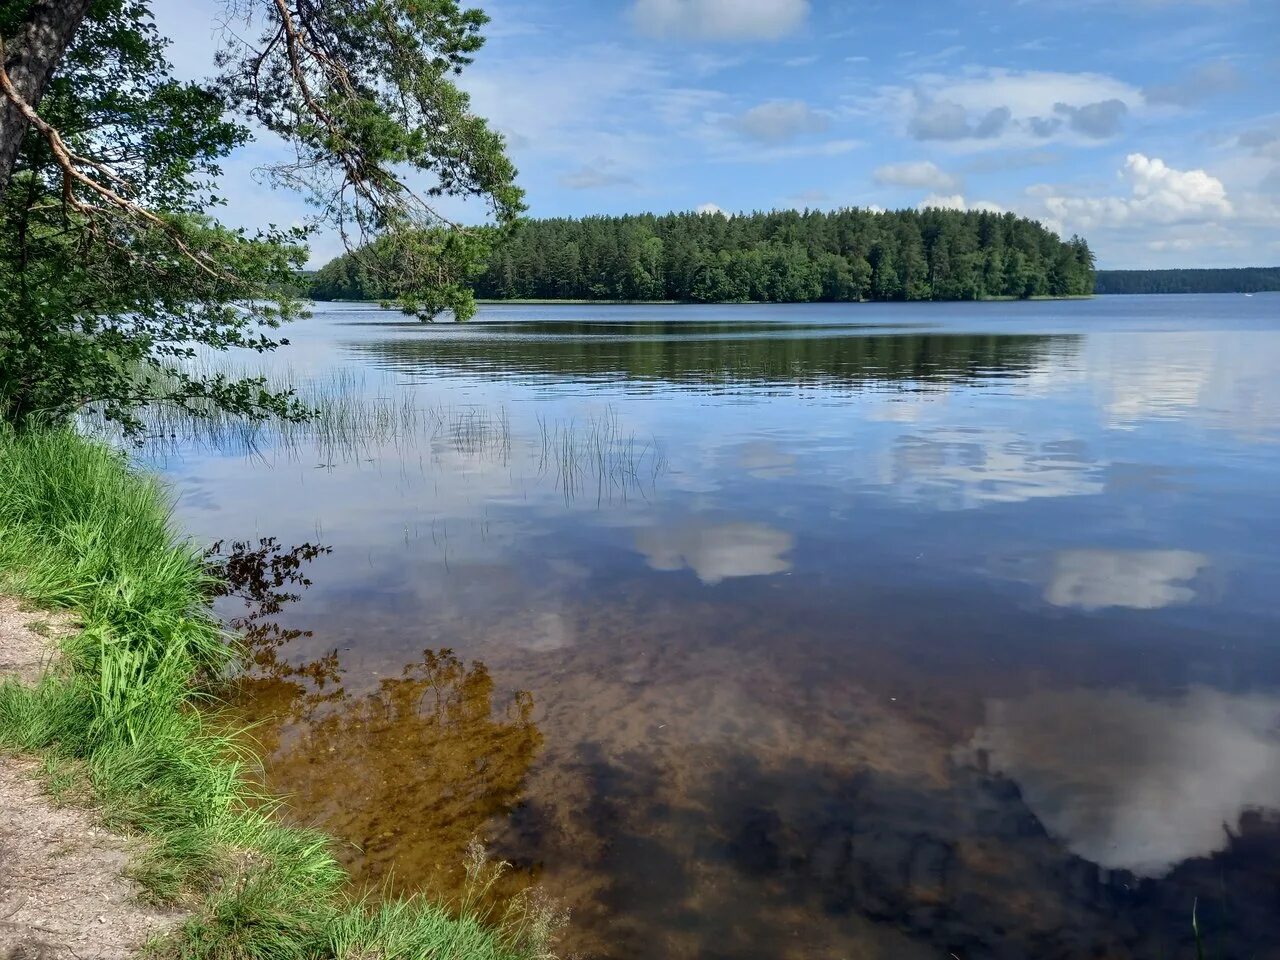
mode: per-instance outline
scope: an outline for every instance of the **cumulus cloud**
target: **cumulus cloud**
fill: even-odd
[[[1204,687],[1192,687],[1184,696],[1164,701],[1125,691],[1039,691],[1023,699],[993,701],[987,704],[986,719],[969,748],[985,753],[991,769],[1016,781],[1026,802],[1048,831],[1072,852],[1106,869],[1125,869],[1142,876],[1160,877],[1183,861],[1224,849],[1243,812],[1273,809],[1280,794],[1280,738],[1275,727],[1280,701],[1264,695],[1232,694]]]
[[[697,213],[715,215],[726,216],[726,212],[721,207],[714,203],[710,202],[706,202],[697,206],[695,209]]]
[[[803,135],[825,131],[830,123],[827,116],[814,110],[805,102],[798,100],[771,100],[750,109],[740,115],[731,118],[726,122],[730,128],[759,143],[770,144],[784,143]]]
[[[1122,174],[1130,184],[1130,196],[1079,197],[1051,194],[1043,198],[1045,208],[1053,219],[1077,229],[1105,226],[1206,222],[1233,215],[1234,209],[1222,181],[1201,169],[1181,170],[1168,166],[1163,160],[1135,152],[1128,156]]]
[[[635,0],[631,9],[632,20],[640,30],[651,35],[731,40],[777,39],[790,33],[800,26],[808,16],[810,5],[809,0]]]
[[[969,201],[961,194],[929,194],[916,207],[921,210],[930,209],[939,209],[1003,213],[1005,209],[992,201]]]
[[[1115,607],[1149,610],[1187,602],[1195,598],[1195,590],[1186,584],[1208,566],[1208,558],[1202,554],[1181,550],[1128,550],[1091,549],[1064,551],[1055,556],[1052,576],[1045,592],[1045,600],[1056,606],[1093,610]]]
[[[794,548],[794,538],[791,534],[763,524],[743,522],[716,524],[700,524],[696,522],[679,528],[642,530],[637,533],[636,545],[652,569],[663,571],[692,570],[704,584],[713,585],[730,578],[775,574],[789,570],[792,564],[786,555]]]
[[[933,190],[941,192],[958,190],[960,183],[958,178],[944,171],[931,161],[917,161],[883,165],[873,172],[873,179],[880,184]]]

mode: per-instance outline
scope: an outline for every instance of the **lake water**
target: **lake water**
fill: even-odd
[[[247,624],[258,662],[236,710],[258,721],[268,785],[291,796],[293,814],[344,839],[342,854],[360,879],[454,894],[471,836],[511,865],[502,893],[535,884],[572,910],[563,952],[610,958],[855,958],[1194,957],[1193,903],[1211,956],[1280,957],[1280,296],[1108,298],[1066,302],[894,305],[485,307],[471,325],[422,327],[368,306],[321,306],[272,362],[301,380],[341,381],[384,414],[363,440],[263,436],[251,452],[227,435],[155,454],[180,495],[180,518],[200,539],[276,540],[239,564],[258,580],[255,603],[227,597],[219,609]]]

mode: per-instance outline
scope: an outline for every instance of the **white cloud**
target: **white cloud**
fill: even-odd
[[[716,524],[700,524],[696,521],[677,528],[640,530],[636,536],[636,545],[652,569],[664,571],[692,570],[704,584],[712,585],[729,578],[774,574],[790,570],[792,563],[786,556],[794,546],[795,540],[791,534],[763,524],[743,522]]]
[[[803,135],[823,132],[829,125],[829,119],[827,115],[814,110],[805,102],[798,100],[772,100],[754,107],[727,121],[730,128],[757,142],[771,145],[784,143]]]
[[[1155,104],[1165,104],[1185,107],[1194,105],[1220,94],[1232,91],[1243,82],[1238,68],[1230,60],[1217,60],[1201,64],[1177,80],[1166,84],[1151,85],[1144,91],[1148,102]]]
[[[1135,153],[1128,155],[1122,175],[1130,184],[1130,196],[1078,197],[1051,194],[1043,197],[1044,207],[1053,219],[1074,229],[1141,224],[1167,224],[1210,221],[1231,216],[1234,210],[1223,183],[1202,169],[1180,170],[1169,166],[1161,159]]]
[[[1025,801],[1049,832],[1076,854],[1104,868],[1129,870],[1141,876],[1160,877],[1183,861],[1223,850],[1244,811],[1273,808],[1280,793],[1280,743],[1275,724],[1280,702],[1263,695],[1230,694],[1204,687],[1192,687],[1182,698],[1159,700],[1124,691],[1039,691],[1022,699],[989,702],[985,724],[976,734],[969,749],[985,753],[991,769],[1016,781]]]
[[[747,162],[769,162],[778,160],[840,156],[854,151],[863,146],[863,141],[855,139],[835,139],[815,143],[750,149],[727,155],[723,159]]]
[[[969,201],[961,194],[929,194],[917,205],[918,209],[923,210],[932,208],[941,209],[998,213],[1004,213],[1004,208],[991,201]]]
[[[721,207],[714,203],[710,202],[706,202],[697,206],[695,209],[698,214],[711,214],[723,216],[728,215]]]
[[[656,59],[612,44],[578,48],[554,59],[533,54],[498,57],[481,56],[461,79],[477,111],[512,140],[512,155],[522,168],[533,157],[550,157],[580,165],[584,158],[594,158],[590,166],[614,162],[622,172],[644,166],[652,146],[649,133],[628,120],[638,99],[648,101],[664,90],[669,74]]]
[[[631,9],[632,19],[638,28],[651,35],[733,40],[776,39],[795,31],[806,19],[810,8],[809,0],[635,0]]]
[[[1093,549],[1064,551],[1055,556],[1052,576],[1045,592],[1045,600],[1056,606],[1094,610],[1115,607],[1149,610],[1188,602],[1196,597],[1194,589],[1186,585],[1208,566],[1208,558],[1202,554],[1181,550],[1124,550]]]
[[[574,190],[583,190],[635,185],[635,178],[615,161],[606,157],[584,165],[560,177],[560,184]]]
[[[994,68],[974,75],[955,78],[929,78],[924,82],[925,89],[935,89],[938,94],[970,111],[981,112],[1005,106],[1016,119],[1038,116],[1051,116],[1059,103],[1077,106],[1117,99],[1132,107],[1144,103],[1140,91],[1131,85],[1106,75],[1088,72],[1072,73],[1045,71],[1018,71],[1001,68]]]
[[[944,171],[931,161],[917,161],[883,165],[873,172],[873,177],[878,184],[927,189],[940,192],[957,190],[961,186],[958,178]]]
[[[883,86],[872,95],[852,98],[853,111],[859,115],[886,118],[912,139],[953,143],[959,148],[1032,147],[1049,142],[1092,144],[1117,134],[1126,117],[1147,107],[1141,89],[1107,75],[1089,72],[1021,71],[1004,68],[970,68],[958,74],[925,73],[912,78],[911,86]]]

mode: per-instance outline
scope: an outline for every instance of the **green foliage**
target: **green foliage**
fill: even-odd
[[[1101,294],[1244,293],[1280,291],[1280,267],[1270,268],[1129,270],[1104,270],[1097,273],[1096,292]]]
[[[287,394],[269,394],[257,383],[197,379],[181,372],[181,362],[199,347],[269,349],[278,343],[267,332],[297,314],[297,305],[270,293],[290,280],[304,258],[300,231],[270,231],[254,238],[222,227],[202,212],[216,203],[207,186],[221,159],[247,138],[243,129],[222,119],[224,101],[213,89],[172,80],[159,38],[143,2],[99,0],[65,57],[40,106],[43,118],[58,128],[68,148],[110,168],[117,179],[137,185],[135,200],[155,210],[156,224],[144,230],[65,202],[63,173],[46,139],[28,134],[9,187],[0,200],[0,420],[21,426],[64,421],[87,403],[101,404],[109,417],[132,425],[132,407],[159,398],[180,406],[211,400],[244,413],[298,413]]]
[[[287,391],[270,391],[262,381],[194,377],[185,363],[201,349],[269,350],[285,343],[274,331],[301,312],[293,296],[309,230],[324,222],[380,243],[388,298],[422,317],[449,310],[464,318],[475,309],[468,279],[488,255],[493,229],[460,227],[433,208],[439,197],[462,197],[482,202],[500,226],[512,224],[523,206],[500,136],[490,130],[451,80],[480,45],[484,15],[449,0],[379,0],[252,2],[237,7],[252,29],[231,29],[216,83],[184,83],[174,80],[146,0],[95,0],[38,105],[44,127],[28,129],[17,164],[0,195],[0,420],[21,427],[64,422],[86,404],[100,405],[108,417],[136,430],[135,407],[158,401],[191,412],[218,406],[244,416],[302,417],[306,412]],[[308,228],[267,229],[253,236],[221,226],[212,215],[221,202],[212,187],[224,158],[251,138],[250,128],[232,118],[236,112],[293,145],[297,160],[271,169],[277,184],[303,190],[318,212]],[[0,37],[14,38],[31,4],[0,5]],[[259,43],[240,40],[261,28]]]
[[[10,749],[43,752],[53,788],[87,794],[112,829],[145,833],[152,842],[133,872],[155,898],[199,904],[186,924],[157,948],[158,956],[236,960],[247,957],[349,960],[358,957],[522,958],[544,956],[546,927],[520,902],[489,926],[416,898],[379,904],[351,898],[326,838],[313,831],[282,827],[273,820],[275,801],[248,788],[233,736],[211,732],[196,706],[211,702],[210,683],[236,662],[237,652],[207,613],[206,601],[214,586],[200,552],[171,532],[168,500],[156,481],[133,472],[120,454],[66,431],[16,433],[0,426],[0,585],[43,605],[72,610],[85,629],[64,641],[65,666],[29,689],[12,680],[0,685],[0,743]]]
[[[459,321],[470,319],[475,313],[474,282],[502,233],[493,229],[479,229],[463,232],[436,229],[406,232],[381,238],[350,254],[332,260],[313,276],[310,288],[326,290],[325,299],[376,299],[429,323],[448,310]],[[431,284],[423,284],[414,279],[434,270],[436,275]]]
[[[302,190],[327,219],[363,243],[376,242],[380,256],[369,258],[364,268],[379,275],[385,299],[395,301],[407,312],[430,320],[446,310],[465,320],[475,311],[468,279],[487,254],[490,230],[461,227],[437,208],[438,198],[452,195],[482,202],[501,228],[509,227],[524,210],[522,190],[515,186],[516,171],[505,154],[503,139],[471,111],[469,98],[452,82],[484,42],[480,30],[489,19],[481,10],[461,8],[455,0],[349,0],[343,3],[292,0],[268,18],[257,44],[234,42],[221,56],[224,87],[246,115],[296,146],[297,158],[270,168],[277,181]],[[413,187],[402,171],[427,181],[424,188]]]
[[[531,221],[496,246],[482,274],[473,281],[477,296],[495,299],[671,300],[702,302],[785,302],[883,300],[956,300],[988,297],[1083,296],[1093,291],[1093,255],[1080,237],[1065,242],[1035,222],[1008,214],[941,210],[878,212],[848,208],[834,213],[781,211],[730,217],[693,213]],[[331,261],[313,279],[311,294],[316,299],[388,299],[391,292],[371,266],[384,259],[377,246]]]

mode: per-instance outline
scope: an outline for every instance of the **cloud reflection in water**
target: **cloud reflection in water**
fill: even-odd
[[[1103,465],[1090,457],[1081,443],[1070,437],[1037,439],[1004,429],[972,428],[925,430],[898,438],[892,457],[892,475],[887,478],[897,496],[931,502],[941,509],[970,509],[997,503],[1018,503],[1036,499],[1101,494],[1104,490]]]
[[[1056,606],[1094,610],[1115,607],[1149,610],[1191,601],[1196,595],[1195,588],[1185,585],[1209,565],[1209,558],[1202,554],[1184,550],[1117,550],[1092,549],[1064,551],[1055,556],[1052,578],[1045,592],[1045,600]]]
[[[640,530],[636,536],[636,546],[652,569],[664,571],[692,570],[704,584],[713,585],[730,578],[765,575],[786,572],[793,564],[786,555],[794,547],[795,537],[789,533],[760,523],[738,522],[715,524],[692,521],[680,528]]]
[[[1107,869],[1125,869],[1142,876],[1161,877],[1183,861],[1223,850],[1245,811],[1274,809],[1280,801],[1280,697],[1232,694],[1205,687],[1194,687],[1177,699],[1159,700],[1124,691],[1079,690],[1035,693],[1022,699],[989,701],[984,726],[976,733],[971,746],[986,752],[991,769],[1018,782],[1024,799],[1049,832],[1078,855]]]

